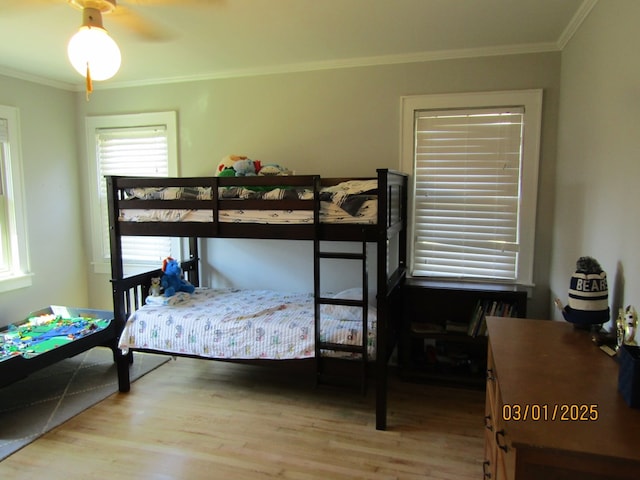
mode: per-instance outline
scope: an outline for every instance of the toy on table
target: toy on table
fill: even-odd
[[[65,317],[54,314],[32,315],[24,323],[10,325],[4,330],[0,332],[0,362],[18,356],[26,358],[31,358],[103,329],[109,325],[112,320],[80,316],[73,316]]]
[[[638,316],[635,307],[629,304],[624,310],[621,307],[616,322],[617,346],[619,347],[624,344],[631,345],[637,345],[635,338],[638,325]]]

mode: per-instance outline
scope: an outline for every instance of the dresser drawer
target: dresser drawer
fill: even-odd
[[[509,437],[506,424],[503,419],[503,406],[498,375],[493,358],[490,345],[489,344],[487,367],[486,400],[484,424],[485,428],[485,458],[483,466],[484,478],[494,480],[513,480],[515,476],[515,453]]]
[[[483,478],[486,480],[495,480],[496,478],[497,447],[495,443],[495,425],[492,406],[490,402],[490,397],[489,388],[487,388],[486,395],[484,425],[485,429],[484,434],[485,444],[483,468]]]

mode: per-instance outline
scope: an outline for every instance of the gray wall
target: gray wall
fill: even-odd
[[[52,302],[109,309],[111,302],[108,275],[94,273],[89,261],[91,254],[87,181],[88,177],[84,128],[85,116],[171,110],[178,111],[180,175],[212,175],[220,159],[230,153],[245,154],[255,159],[283,164],[299,173],[317,173],[327,176],[372,175],[378,167],[399,168],[400,96],[418,94],[544,88],[543,123],[536,247],[535,287],[529,310],[531,316],[546,317],[549,313],[549,283],[556,161],[556,140],[560,78],[560,53],[554,52],[306,72],[115,89],[102,88],[98,83],[89,103],[81,92],[71,93],[18,80],[0,77],[0,102],[20,107],[23,118],[27,185],[30,198],[28,208],[33,271],[37,279],[33,288],[1,294],[2,308],[0,321],[5,323]],[[210,265],[207,274],[222,273],[222,282],[310,290],[312,286],[310,247],[303,242],[255,242],[215,239],[204,246],[205,262]],[[289,268],[273,268],[273,264],[285,260]],[[49,189],[53,183],[57,196],[45,195]],[[44,135],[52,136],[51,145],[42,141]]]
[[[549,268],[560,69],[560,53],[546,53],[490,57],[421,63],[318,71],[107,90],[97,88],[88,104],[78,95],[78,129],[83,128],[84,116],[145,111],[176,110],[179,116],[180,172],[184,176],[213,174],[220,159],[229,153],[244,154],[263,161],[280,163],[302,174],[317,173],[327,176],[372,175],[378,167],[399,168],[400,96],[413,94],[543,88],[545,93],[540,178],[539,217],[537,226],[535,288],[529,313],[538,316],[548,316],[548,278]],[[205,259],[229,284],[263,286],[312,290],[311,247],[287,242],[265,243],[215,239],[206,250]],[[109,305],[107,277],[95,274],[90,276],[90,304]],[[284,269],[273,264],[284,259],[289,267]]]
[[[556,197],[551,278],[552,294],[566,301],[569,278],[575,267],[575,260],[582,255],[590,255],[598,259],[608,274],[610,301],[615,319],[618,307],[630,304],[640,307],[640,258],[638,251],[640,232],[640,217],[636,209],[640,202],[640,136],[638,132],[638,119],[640,115],[640,63],[637,52],[640,36],[637,24],[640,17],[640,2],[633,0],[599,1],[562,53],[562,84],[556,189]]]
[[[78,158],[76,153],[75,94],[56,88],[7,77],[0,76],[0,104],[17,107],[19,111],[22,143],[21,148],[26,203],[28,248],[33,282],[33,286],[0,294],[0,326],[20,320],[30,312],[52,304],[75,306],[85,306],[88,302],[87,273],[87,259],[84,249],[82,219],[80,208],[80,178],[78,174]]]
[[[398,167],[399,99],[401,95],[528,88],[543,88],[545,93],[536,244],[535,289],[530,303],[529,316],[561,318],[550,304],[556,296],[566,301],[567,283],[579,255],[595,255],[609,274],[611,307],[640,303],[640,257],[636,251],[640,225],[637,214],[640,140],[637,130],[640,66],[636,50],[640,35],[636,26],[640,13],[640,4],[634,0],[599,1],[562,53],[492,57],[301,73],[110,90],[97,86],[89,104],[83,95],[0,75],[0,103],[20,108],[31,267],[35,281],[30,288],[0,294],[0,325],[21,318],[27,312],[52,303],[109,308],[110,292],[107,276],[93,274],[89,263],[90,253],[88,212],[79,207],[87,203],[87,172],[83,132],[85,115],[176,109],[179,115],[181,170],[182,175],[209,175],[221,157],[229,153],[243,153],[265,161],[282,163],[301,173],[332,175],[369,175],[376,167]],[[272,256],[295,256],[294,268],[309,269],[305,245],[285,247],[270,243],[257,253],[241,241],[206,249],[208,262],[220,266],[220,252],[233,252],[220,267],[227,281],[245,282],[251,272],[237,256],[244,250],[259,256],[261,272],[268,268],[262,262]],[[291,284],[292,273],[284,273],[285,285]]]

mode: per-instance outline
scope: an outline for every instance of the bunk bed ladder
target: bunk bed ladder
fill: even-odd
[[[359,358],[361,369],[361,378],[360,382],[363,393],[367,390],[368,341],[369,334],[368,323],[368,284],[367,261],[367,243],[364,230],[362,236],[361,252],[357,253],[351,252],[323,251],[321,247],[321,242],[317,236],[314,240],[314,287],[315,309],[315,346],[316,368],[316,383],[321,383],[325,378],[343,376],[325,370],[322,352],[327,351],[349,353]],[[327,259],[355,261],[361,262],[362,270],[362,299],[337,299],[322,296],[320,279],[321,261]],[[336,305],[361,308],[362,312],[362,334],[361,343],[355,344],[334,343],[321,340],[320,333],[322,320],[321,305]]]

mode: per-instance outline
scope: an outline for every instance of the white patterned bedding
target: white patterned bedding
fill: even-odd
[[[315,356],[314,341],[314,310],[313,295],[306,293],[286,293],[263,290],[216,289],[198,288],[193,295],[173,305],[153,305],[148,303],[132,314],[121,335],[119,347],[125,352],[132,348],[159,350],[164,352],[222,359],[272,359],[276,360],[309,358]],[[322,341],[359,345],[362,337],[362,321],[355,319],[354,310],[362,311],[356,307],[346,307],[323,304],[320,336]],[[375,358],[376,311],[371,305],[368,312],[368,354],[371,359]],[[327,356],[351,356],[352,354],[341,352],[325,352]]]
[[[320,223],[342,223],[373,224],[377,223],[377,202],[373,193],[377,187],[377,180],[351,180],[329,187],[322,188],[320,192],[321,205],[320,216]],[[237,208],[239,209],[225,209],[218,212],[219,221],[226,223],[295,224],[313,223],[313,212],[309,210],[258,210]],[[130,209],[122,209],[118,220],[126,222],[213,222],[213,211],[209,209],[196,210],[178,209],[156,209],[152,210]],[[147,200],[177,200],[186,199],[206,200],[211,199],[211,188],[203,187],[181,188],[171,187],[162,189],[150,188],[135,188],[127,190],[128,198]],[[219,198],[230,199],[238,199],[239,208],[243,199],[253,199],[276,200],[289,198],[312,199],[314,194],[308,189],[297,190],[276,188],[268,191],[258,192],[241,187],[219,188]]]
[[[219,221],[225,223],[291,224],[298,224],[313,223],[313,212],[306,210],[256,210],[230,209],[219,211]],[[201,222],[208,223],[213,222],[213,210],[161,209],[152,210],[126,209],[120,212],[120,221],[129,222]],[[335,204],[328,202],[321,202],[320,223],[377,224],[377,200],[366,200],[354,216],[349,214]]]

